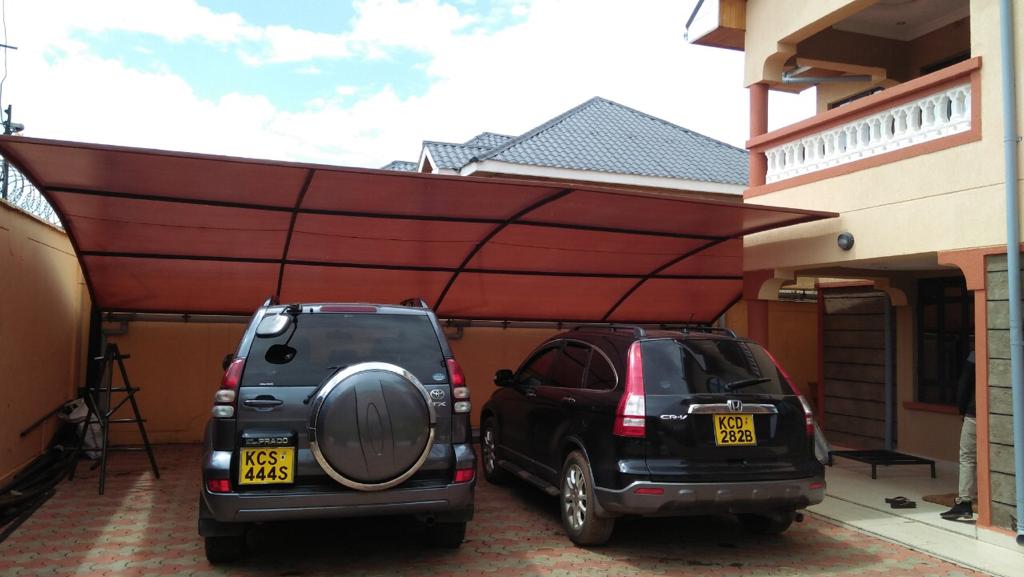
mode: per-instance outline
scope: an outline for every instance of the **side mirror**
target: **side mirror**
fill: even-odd
[[[256,333],[257,337],[262,338],[273,338],[284,334],[291,326],[293,322],[292,316],[288,314],[278,314],[263,318],[257,328]]]
[[[231,363],[235,357],[234,353],[229,353],[224,356],[222,363],[222,369],[226,371],[228,367]]]
[[[265,355],[265,358],[268,363],[279,365],[286,364],[292,361],[297,353],[296,349],[287,345],[281,344],[275,344],[269,347]]]
[[[514,384],[514,375],[512,371],[507,369],[501,369],[496,372],[494,379],[494,383],[498,386],[504,387],[505,386],[510,386]]]

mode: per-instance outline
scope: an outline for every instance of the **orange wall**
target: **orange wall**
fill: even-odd
[[[125,363],[132,384],[143,389],[137,395],[151,441],[159,443],[195,442],[200,441],[215,390],[222,376],[221,361],[225,353],[233,351],[244,328],[242,324],[224,324],[132,322],[126,335],[108,338],[132,357]],[[450,338],[450,345],[466,376],[473,402],[472,424],[479,426],[480,409],[494,391],[493,376],[498,369],[506,368],[515,370],[531,351],[545,339],[559,332],[554,330],[485,328],[466,328],[461,339]],[[769,347],[801,389],[807,391],[807,382],[816,380],[816,308],[815,304],[772,302],[770,307],[771,342]],[[745,306],[741,303],[729,311],[728,321],[735,324],[738,333],[745,333]],[[136,435],[130,425],[121,425],[121,433],[114,436],[114,442],[135,441]]]
[[[210,412],[214,392],[218,389],[223,374],[222,361],[224,356],[235,351],[246,324],[241,323],[130,322],[127,334],[108,337],[108,342],[117,343],[122,353],[132,355],[124,363],[132,385],[141,389],[136,395],[150,440],[155,443],[184,443],[200,441]],[[111,438],[114,443],[139,442],[137,427],[132,424],[115,425]],[[130,415],[130,408],[126,406],[117,414],[123,417]],[[117,324],[104,324],[105,328],[118,328]],[[116,383],[121,383],[115,367]]]
[[[479,427],[480,410],[496,388],[492,381],[496,370],[506,368],[515,371],[530,352],[544,340],[558,332],[554,330],[512,328],[508,329],[476,327],[465,329],[463,338],[449,341],[455,357],[465,373],[471,392],[471,398],[473,406],[472,419],[473,426]]]
[[[222,374],[221,364],[224,354],[234,351],[244,329],[243,324],[220,324],[165,322],[130,322],[128,334],[108,337],[109,342],[116,342],[123,353],[132,355],[125,363],[132,384],[143,389],[136,394],[151,441],[155,443],[187,443],[200,441],[212,402],[212,396],[219,385]],[[501,368],[515,369],[542,340],[556,332],[549,330],[485,328],[468,328],[461,339],[450,339],[451,347],[465,374],[471,390],[474,426],[478,426],[480,409],[495,387],[492,382],[495,371]],[[113,442],[138,442],[137,429],[132,425],[119,425],[112,437]],[[117,328],[117,324],[105,324],[106,328]]]
[[[73,249],[64,232],[0,202],[0,363],[0,483],[45,450],[54,432],[57,419],[52,418],[22,439],[19,432],[64,401],[70,400],[84,377],[84,359],[88,333],[89,299]]]
[[[805,395],[811,394],[809,383],[817,381],[817,303],[805,303],[769,301],[769,343],[762,343],[774,356]],[[726,312],[726,325],[742,336],[747,335],[747,310],[745,301],[740,301]]]

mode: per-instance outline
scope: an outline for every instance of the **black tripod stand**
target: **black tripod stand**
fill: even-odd
[[[154,476],[159,479],[159,470],[144,425],[145,420],[141,416],[134,394],[140,389],[131,386],[123,361],[131,355],[121,354],[116,344],[112,343],[107,345],[104,355],[95,359],[102,362],[99,378],[93,383],[85,388],[83,397],[88,411],[84,421],[76,457],[80,455],[91,424],[100,425],[101,435],[99,452],[100,458],[99,495],[104,494],[108,451],[146,451]],[[110,445],[109,440],[110,424],[136,423],[142,440],[142,445]],[[126,418],[111,418],[124,405],[129,402],[133,415]],[[119,370],[123,384],[121,387],[113,387],[112,369],[115,361]],[[73,479],[77,462],[77,457],[68,477]],[[125,393],[115,404],[113,393]]]

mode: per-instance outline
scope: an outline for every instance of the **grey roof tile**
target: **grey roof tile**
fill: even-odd
[[[474,157],[486,152],[492,148],[488,146],[473,146],[462,144],[428,141],[424,141],[423,145],[430,153],[432,159],[438,169],[446,169],[457,170],[463,167]]]
[[[514,138],[513,136],[504,135],[488,132],[483,132],[462,144],[469,146],[479,146],[491,148],[501,145]]]
[[[596,97],[520,136],[475,156],[477,160],[489,160],[550,167],[744,185],[748,183],[748,157],[746,151],[603,98]]]
[[[384,170],[405,171],[416,171],[418,168],[418,162],[395,160],[380,168]]]

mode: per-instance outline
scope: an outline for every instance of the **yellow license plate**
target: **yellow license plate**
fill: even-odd
[[[239,477],[239,484],[263,484],[294,483],[294,447],[274,447],[272,448],[242,448],[240,454]]]
[[[716,445],[723,446],[751,446],[757,444],[752,414],[717,414],[713,415]]]

